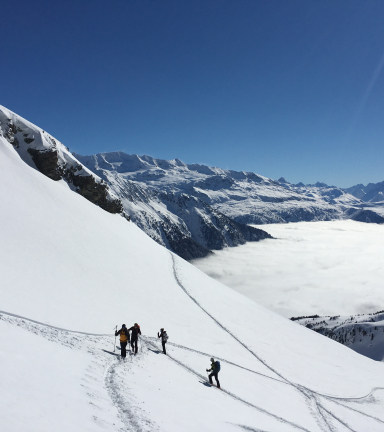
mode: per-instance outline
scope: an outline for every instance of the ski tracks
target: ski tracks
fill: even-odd
[[[330,410],[325,408],[319,399],[323,397],[332,402],[336,399],[338,404],[359,414],[370,418],[384,424],[384,421],[378,418],[361,412],[355,409],[346,406],[339,401],[348,402],[357,398],[343,398],[323,395],[303,386],[292,382],[285,377],[271,366],[263,359],[251,349],[234,334],[212,315],[199,303],[183,285],[177,273],[175,255],[169,251],[172,261],[172,267],[175,280],[177,284],[191,300],[223,330],[233,338],[261,363],[282,380],[277,380],[283,382],[294,388],[301,393],[309,410],[322,431],[329,432],[336,432],[337,430],[331,422],[333,420],[337,422],[351,432],[357,432],[344,421],[337,416]],[[370,394],[377,388],[371,390]],[[241,399],[235,396],[236,399],[241,400]],[[243,402],[248,404],[245,400]]]
[[[296,429],[301,430],[305,432],[310,432],[309,430],[297,424],[285,419],[266,410],[249,402],[230,392],[224,389],[221,389],[221,392],[227,395],[236,400],[241,402],[250,407],[255,409],[260,412],[282,423],[290,425]],[[192,374],[196,376],[205,382],[208,382],[207,378],[200,374],[190,367],[178,360],[174,357],[167,353],[167,357],[180,366],[185,369]],[[158,349],[157,345],[147,340],[147,344],[151,345],[154,348]]]
[[[129,356],[129,360],[123,361],[114,360],[110,362],[105,371],[104,378],[105,385],[107,389],[113,404],[117,407],[121,420],[125,425],[129,431],[142,432],[147,432],[158,431],[160,430],[156,424],[141,413],[139,416],[137,412],[139,408],[134,408],[132,403],[129,403],[125,394],[129,394],[129,390],[122,385],[122,376],[117,376],[116,368],[120,366],[126,369],[130,362],[132,364],[132,360]]]
[[[43,337],[51,342],[58,343],[72,349],[86,352],[91,355],[91,362],[81,384],[90,399],[90,403],[95,409],[94,421],[104,429],[137,432],[151,432],[160,430],[156,424],[149,419],[139,408],[134,406],[134,400],[129,400],[129,390],[124,386],[122,376],[118,375],[119,369],[128,370],[132,362],[130,355],[127,361],[118,361],[113,353],[105,350],[105,346],[110,346],[112,335],[98,334],[67,330],[24,317],[0,310],[0,320],[22,328],[39,336]],[[103,420],[99,414],[102,409],[99,400],[103,399],[103,395],[94,388],[98,381],[102,388],[104,386],[110,399],[117,410],[119,418],[124,427],[117,429]],[[100,374],[103,378],[100,383]],[[103,370],[104,374],[99,373]]]

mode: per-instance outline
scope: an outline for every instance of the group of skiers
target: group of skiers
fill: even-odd
[[[136,323],[132,327],[128,329],[124,323],[121,328],[118,332],[116,327],[115,337],[120,335],[121,357],[126,359],[126,347],[129,342],[134,353],[136,355],[138,351],[138,335],[141,334],[140,326]],[[219,361],[215,361],[215,359],[211,357],[211,368],[205,370],[208,372],[212,372],[208,376],[210,384],[213,385],[212,377],[215,377],[217,388],[221,389],[220,388],[220,383],[218,378],[218,374],[221,368]],[[166,348],[165,346],[168,340],[168,336],[166,331],[162,327],[157,335],[161,341],[164,355],[166,355]]]

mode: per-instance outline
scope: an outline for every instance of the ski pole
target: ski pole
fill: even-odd
[[[116,324],[115,330],[115,334],[114,347],[114,351],[115,353],[116,341],[116,337],[117,325]]]

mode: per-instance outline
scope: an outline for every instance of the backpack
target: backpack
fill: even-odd
[[[122,342],[126,342],[128,341],[128,337],[129,333],[128,334],[128,329],[124,328],[126,329],[121,329],[120,336],[120,341]]]
[[[162,335],[162,340],[166,342],[167,342],[169,337],[168,336],[166,332],[165,331]]]
[[[221,370],[221,366],[219,361],[216,361],[215,364],[215,372],[219,372]]]

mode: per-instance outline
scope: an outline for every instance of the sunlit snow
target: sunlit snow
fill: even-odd
[[[244,296],[208,277],[196,268],[153,241],[132,223],[119,216],[105,212],[65,186],[46,177],[23,162],[10,143],[0,137],[0,298],[0,432],[154,431],[175,432],[226,432],[249,431],[288,432],[298,431],[315,432],[380,432],[384,430],[383,365],[358,354],[346,347],[273,313]],[[114,353],[113,327],[124,322],[129,325],[139,321],[143,333],[137,357],[129,353],[127,361],[119,361],[118,347]],[[205,371],[212,355],[221,360],[221,390],[208,386]],[[160,352],[156,334],[160,327],[165,327],[170,337],[166,356]]]

